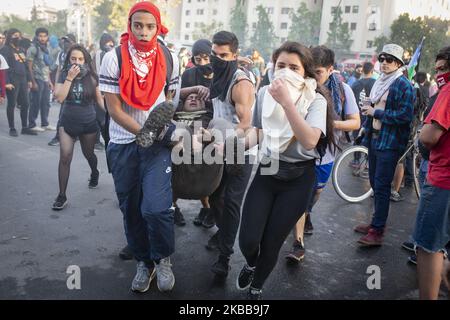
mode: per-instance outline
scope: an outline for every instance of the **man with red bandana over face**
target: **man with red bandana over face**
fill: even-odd
[[[171,179],[171,161],[168,141],[175,127],[170,122],[169,112],[170,104],[166,103],[165,86],[171,94],[178,86],[178,67],[174,66],[170,82],[166,83],[166,63],[163,50],[157,40],[158,34],[165,34],[169,31],[162,25],[159,10],[155,5],[149,2],[139,2],[131,8],[128,21],[128,32],[123,34],[120,42],[121,62],[119,63],[116,50],[112,50],[105,54],[99,73],[100,90],[105,94],[106,103],[111,119],[109,128],[110,140],[107,149],[107,156],[124,220],[125,233],[128,245],[137,261],[137,272],[132,282],[131,289],[137,292],[147,291],[153,278],[157,276],[157,284],[160,291],[168,291],[173,288],[175,281],[171,268],[170,256],[174,253],[174,232]],[[143,131],[149,122],[157,122],[166,129],[158,133],[150,146],[145,148],[136,143],[136,136]]]

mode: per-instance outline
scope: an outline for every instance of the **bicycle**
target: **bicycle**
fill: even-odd
[[[351,203],[355,203],[363,201],[371,196],[373,191],[370,185],[368,168],[369,164],[368,157],[368,148],[361,145],[353,145],[343,150],[341,154],[336,158],[332,172],[332,183],[337,194],[343,199]],[[419,199],[420,192],[418,176],[419,177],[421,158],[418,147],[418,140],[419,132],[414,128],[415,135],[409,141],[406,150],[397,162],[401,164],[410,152],[412,153],[413,173],[413,180],[416,195]],[[356,139],[362,140],[362,129]]]

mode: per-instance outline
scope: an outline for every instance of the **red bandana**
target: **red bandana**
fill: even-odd
[[[136,4],[131,8],[128,18],[128,32],[121,36],[121,44],[122,62],[121,73],[119,81],[120,93],[124,102],[133,107],[141,110],[148,111],[154,104],[159,96],[165,85],[166,77],[166,64],[164,54],[160,46],[157,41],[157,35],[168,32],[167,28],[162,25],[159,10],[156,6],[149,2],[144,1]],[[157,31],[154,37],[148,42],[139,41],[131,30],[131,16],[138,11],[147,11],[155,17],[157,26]],[[133,52],[133,57],[129,52]]]

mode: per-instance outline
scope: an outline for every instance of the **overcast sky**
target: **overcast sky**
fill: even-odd
[[[28,16],[30,12],[33,5],[33,0],[0,0],[1,4],[1,11],[7,14],[14,13],[26,17]],[[44,3],[51,7],[58,9],[64,9],[68,7],[68,0],[35,0],[37,6],[38,5]]]

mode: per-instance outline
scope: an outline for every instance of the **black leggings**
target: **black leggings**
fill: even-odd
[[[7,100],[7,114],[8,122],[10,129],[15,128],[14,117],[14,109],[17,105],[21,105],[20,112],[22,128],[28,128],[28,114],[30,102],[29,101],[29,94],[28,83],[25,76],[21,78],[14,79],[10,82],[15,86],[13,90],[6,90]]]
[[[256,267],[253,280],[251,286],[260,290],[276,264],[279,252],[285,240],[294,226],[305,211],[312,194],[315,182],[314,162],[305,168],[303,175],[288,182],[282,181],[269,175],[262,175],[259,168],[249,189],[244,203],[239,238],[240,248],[249,266]]]
[[[70,167],[73,156],[74,147],[76,140],[72,137],[65,131],[63,127],[59,127],[60,153],[60,159],[59,164],[58,171],[60,194],[65,196],[70,172]],[[97,173],[97,158],[94,152],[94,148],[96,139],[96,133],[83,134],[78,137],[80,141],[82,152],[88,163],[91,169],[91,173]]]

